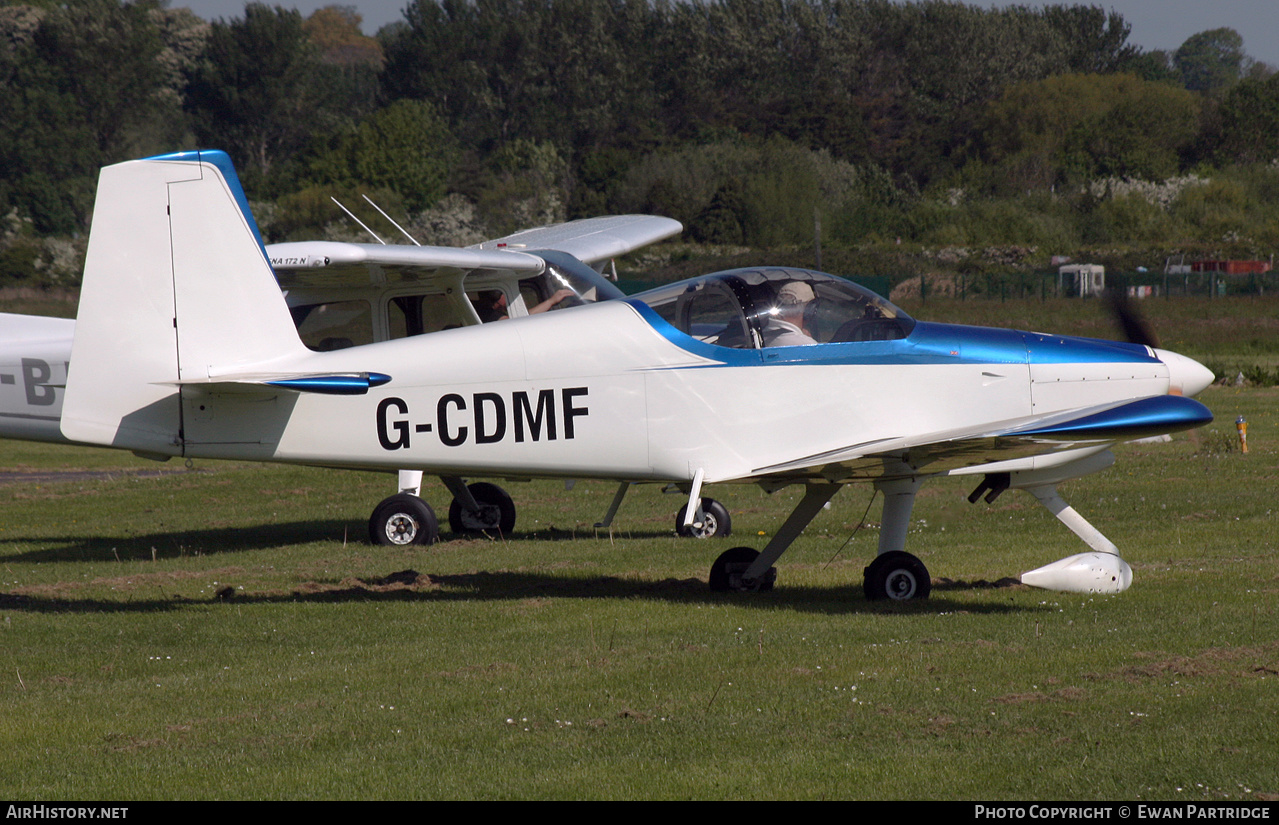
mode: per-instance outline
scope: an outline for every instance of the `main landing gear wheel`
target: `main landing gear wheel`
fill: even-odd
[[[899,601],[928,598],[931,588],[930,576],[925,566],[917,557],[902,551],[891,551],[878,556],[864,571],[864,590],[867,600],[889,599]]]
[[[676,531],[679,536],[700,538],[727,537],[731,532],[731,519],[727,508],[716,500],[708,498],[702,498],[703,521],[700,528],[690,525],[686,527],[684,523],[687,510],[687,505],[681,508],[676,518]]]
[[[741,576],[759,555],[758,551],[748,547],[735,547],[724,552],[716,559],[711,568],[709,576],[709,589],[716,592],[748,592],[773,590],[776,577],[776,568],[771,568],[759,579],[749,583],[742,581]]]
[[[449,524],[452,531],[458,534],[496,533],[502,535],[508,535],[513,531],[516,520],[516,508],[510,496],[500,487],[494,484],[485,482],[477,482],[467,486],[472,496],[480,506],[478,511],[467,510],[457,499],[452,500],[449,510]]]
[[[432,508],[420,497],[407,493],[400,493],[383,500],[374,510],[369,523],[370,540],[376,545],[390,546],[429,545],[438,540],[438,523]]]

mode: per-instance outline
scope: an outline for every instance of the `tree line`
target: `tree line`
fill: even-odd
[[[1123,16],[1096,5],[991,8],[935,0],[412,0],[398,21],[367,37],[353,9],[334,5],[311,14],[253,3],[238,17],[207,22],[158,0],[3,1],[0,17],[0,278],[74,277],[74,247],[89,225],[97,169],[107,163],[194,146],[226,149],[236,164],[270,240],[343,236],[348,231],[328,198],[368,193],[426,242],[466,243],[531,224],[611,212],[650,211],[681,219],[694,241],[755,247],[810,244],[819,225],[824,244],[851,249],[888,243],[963,250],[993,245],[1065,250],[1092,243],[1279,245],[1279,225],[1267,216],[1279,187],[1279,77],[1244,53],[1239,33],[1221,28],[1195,35],[1174,52],[1148,52],[1132,44]]]

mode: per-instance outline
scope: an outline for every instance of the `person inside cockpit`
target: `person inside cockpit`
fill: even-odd
[[[768,319],[763,331],[764,346],[803,346],[818,343],[804,328],[805,309],[815,297],[814,291],[808,283],[801,281],[789,281],[778,290],[775,306],[769,313]]]

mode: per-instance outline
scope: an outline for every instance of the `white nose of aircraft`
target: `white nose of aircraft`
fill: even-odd
[[[1154,348],[1154,354],[1168,367],[1170,376],[1170,392],[1179,393],[1188,397],[1196,395],[1212,384],[1215,377],[1211,371],[1195,360],[1171,351]]]

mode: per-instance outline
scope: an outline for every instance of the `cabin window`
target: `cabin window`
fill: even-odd
[[[372,343],[374,339],[371,307],[369,302],[361,300],[348,300],[296,306],[290,308],[300,339],[310,349],[316,351],[329,351]]]
[[[395,296],[389,300],[387,308],[387,322],[389,338],[394,339],[424,334],[467,325],[470,319],[463,316],[447,295],[436,294]]]
[[[509,300],[505,291],[497,288],[469,291],[466,294],[482,324],[507,319],[509,315]]]

